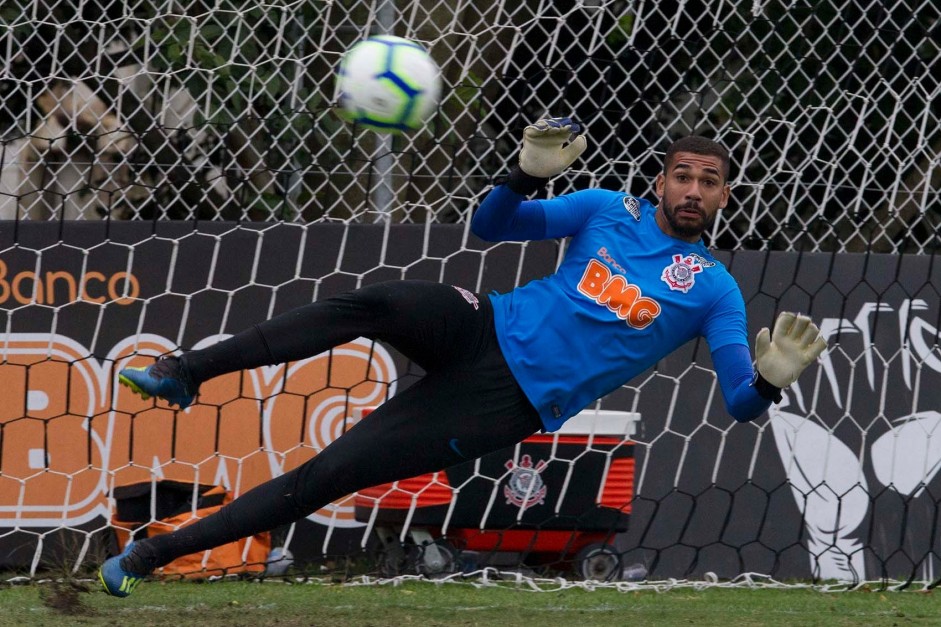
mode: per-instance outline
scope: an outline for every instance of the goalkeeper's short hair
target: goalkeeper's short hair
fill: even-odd
[[[676,140],[667,149],[664,161],[664,170],[668,169],[677,152],[688,152],[696,154],[715,156],[721,159],[722,165],[722,174],[725,180],[729,181],[731,162],[729,152],[723,145],[713,140],[697,135],[690,135]]]

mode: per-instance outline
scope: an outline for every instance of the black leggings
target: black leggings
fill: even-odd
[[[448,285],[421,281],[398,281],[375,285],[303,306],[258,325],[208,349],[188,353],[183,357],[196,383],[224,373],[310,357],[361,336],[387,342],[424,369],[427,374],[414,385],[392,397],[313,458],[285,474],[253,488],[215,514],[175,532],[139,542],[149,570],[181,557],[296,521],[337,499],[364,488],[439,470],[518,443],[542,427],[538,414],[516,383],[499,348],[494,329],[492,305],[488,299]]]

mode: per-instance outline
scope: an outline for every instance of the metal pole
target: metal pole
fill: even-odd
[[[395,196],[393,186],[393,171],[394,161],[392,153],[392,139],[391,135],[382,134],[377,136],[374,153],[374,158],[377,177],[376,183],[371,192],[371,205],[377,212],[375,222],[380,223],[388,222],[391,218]],[[393,34],[395,21],[395,0],[379,0],[376,15],[375,34]]]

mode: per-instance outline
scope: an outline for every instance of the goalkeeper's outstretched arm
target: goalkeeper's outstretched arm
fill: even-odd
[[[471,224],[471,231],[480,238],[486,241],[519,241],[544,239],[546,231],[546,219],[544,209],[539,202],[526,200],[524,196],[513,191],[505,184],[492,189],[475,212]]]
[[[781,401],[782,390],[796,381],[805,368],[815,361],[827,346],[826,340],[820,335],[819,328],[806,316],[783,311],[776,320],[773,333],[766,328],[760,331],[756,339],[756,368],[753,370],[747,346],[731,345],[722,347],[712,352],[713,361],[729,414],[739,422],[746,422],[758,417],[767,410],[771,403]]]
[[[546,185],[550,178],[561,173],[583,153],[587,145],[587,141],[578,124],[569,118],[553,118],[543,120],[526,127],[518,163],[511,170],[504,183],[490,192],[476,212],[471,223],[471,229],[474,234],[487,241],[525,240],[542,239],[546,237],[546,220],[544,207],[536,201],[527,201],[526,197]]]

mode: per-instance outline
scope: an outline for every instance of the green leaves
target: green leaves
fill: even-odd
[[[283,17],[282,11],[261,9],[258,5],[246,11],[236,10],[231,3],[223,3],[220,9],[196,16],[167,15],[156,18],[155,25],[136,42],[137,47],[143,47],[148,37],[150,50],[148,61],[154,71],[176,74],[198,102],[208,104],[207,117],[212,121],[228,122],[249,110],[261,116],[279,108],[290,84],[282,75],[285,68],[271,57],[278,35],[278,23]]]

